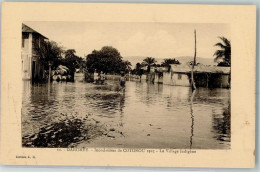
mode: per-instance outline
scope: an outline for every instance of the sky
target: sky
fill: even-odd
[[[194,31],[196,28],[197,42],[197,56],[205,58],[214,58],[213,55],[217,48],[213,45],[220,41],[219,36],[224,36],[230,40],[231,35],[229,25],[227,24],[197,24],[190,23],[186,24],[180,23],[114,23],[110,22],[108,23],[82,22],[42,21],[29,21],[23,23],[35,30],[67,49],[75,49],[77,55],[83,57],[95,50],[99,50],[104,46],[112,46],[117,49],[123,57],[130,56],[139,56],[161,58],[172,58],[182,56],[194,56]]]

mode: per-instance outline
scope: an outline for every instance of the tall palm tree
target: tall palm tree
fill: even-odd
[[[216,51],[213,56],[216,56],[214,60],[214,61],[219,62],[218,65],[219,66],[231,66],[231,46],[230,42],[227,38],[223,37],[218,37],[220,38],[222,42],[219,42],[214,45],[220,47],[220,50],[216,50]]]
[[[157,61],[156,62],[155,58],[150,57],[146,57],[143,61],[143,63],[142,64],[146,66],[147,66],[147,72],[150,72],[150,69],[151,65],[155,64]]]

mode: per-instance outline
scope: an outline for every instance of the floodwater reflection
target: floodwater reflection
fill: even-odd
[[[22,126],[23,146],[32,147],[67,147],[71,146],[84,147],[114,147],[143,148],[162,148],[219,149],[230,149],[230,89],[216,89],[198,88],[193,94],[189,87],[170,86],[143,82],[126,82],[125,90],[120,88],[118,81],[111,81],[107,80],[105,85],[96,85],[84,82],[64,83],[34,84],[24,81],[24,85],[22,111]],[[75,125],[73,131],[78,134],[67,134],[70,127]],[[45,140],[45,145],[40,144],[41,140]],[[71,139],[63,139],[62,135]],[[65,136],[62,132],[66,131]]]

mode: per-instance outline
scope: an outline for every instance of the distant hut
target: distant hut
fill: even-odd
[[[195,83],[197,87],[202,87],[221,88],[229,88],[230,86],[230,67],[207,66],[201,64],[194,66],[194,77]],[[180,86],[190,86],[191,84],[191,70],[192,66],[189,64],[172,64],[171,63],[169,72],[163,72],[163,84],[169,85]]]
[[[171,63],[169,72],[164,72],[163,75],[163,83],[167,85],[182,86],[190,86],[190,80],[191,66],[189,65],[172,64]]]
[[[163,83],[163,73],[168,71],[168,67],[156,67],[154,70],[155,75],[154,79],[154,83]]]

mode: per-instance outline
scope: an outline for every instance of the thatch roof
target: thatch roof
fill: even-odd
[[[191,67],[187,64],[170,64],[171,68],[170,72],[171,70],[171,72],[182,73],[190,73],[191,71]]]
[[[60,65],[57,67],[57,70],[60,70],[69,71],[69,70],[66,66]]]
[[[151,66],[151,70],[155,70],[154,71],[156,70],[158,72],[167,72],[168,71],[168,67],[161,67]]]
[[[226,67],[212,66],[208,66],[200,64],[199,64],[195,66],[194,67],[194,73],[215,73],[230,74],[230,67]],[[188,62],[187,64],[182,64],[176,65],[178,64],[172,64],[171,67],[171,72],[180,73],[190,73],[192,68],[192,64],[191,66]]]
[[[33,33],[35,33],[40,35],[44,38],[47,39],[49,39],[38,32],[34,30],[28,26],[24,24],[22,24],[22,32]]]

